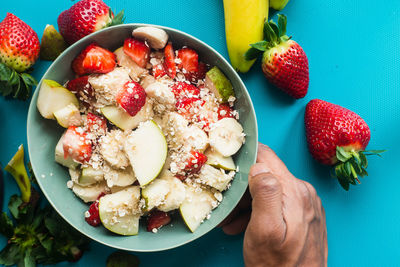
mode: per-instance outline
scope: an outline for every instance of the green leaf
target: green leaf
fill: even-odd
[[[269,24],[273,30],[276,36],[277,36],[277,41],[278,39],[278,38],[280,35],[279,29],[277,24],[272,20],[270,20]]]
[[[338,177],[338,180],[343,189],[347,191],[349,190],[349,187],[350,185],[348,181],[342,178]]]
[[[106,26],[108,27],[114,26],[116,25],[123,24],[125,20],[124,14],[124,10],[121,10],[118,14],[114,16],[114,17],[109,25]],[[111,18],[112,17],[112,13],[110,8],[109,10],[109,14]]]
[[[261,54],[263,53],[259,50],[252,47],[249,49],[248,49],[244,55],[245,59],[247,60],[251,60],[255,59]]]
[[[17,244],[12,243],[11,244],[7,244],[0,253],[0,264],[6,265],[7,266],[17,264],[23,256],[21,252],[20,253],[20,249]]]
[[[352,171],[351,170],[351,163],[348,161],[343,164],[344,168],[345,171],[347,176],[351,176]]]
[[[264,40],[265,41],[261,41],[256,43],[250,44],[251,47],[263,52],[267,50],[268,44],[268,42]]]
[[[347,152],[341,147],[337,146],[336,149],[336,156],[338,160],[342,162],[346,162],[347,160],[351,158],[351,154],[350,154]]]
[[[10,76],[11,76],[12,71],[9,67],[4,64],[0,62],[0,81],[8,81]]]
[[[368,164],[368,161],[364,153],[363,152],[359,152],[359,156],[361,161],[361,165],[365,168],[367,168]]]
[[[287,19],[285,15],[283,14],[278,14],[278,23],[279,33],[279,37],[281,37],[285,35],[286,35],[286,31]]]
[[[34,77],[29,74],[25,73],[23,73],[20,75],[22,79],[27,86],[27,87],[30,86],[36,86],[38,83]]]
[[[35,267],[36,265],[36,263],[34,257],[32,255],[31,249],[27,249],[25,253],[24,259],[23,261],[24,267]]]
[[[8,207],[11,213],[15,219],[19,219],[20,215],[20,210],[19,208],[20,206],[23,202],[21,198],[17,195],[12,195],[10,198],[8,205]]]
[[[276,42],[277,40],[277,36],[274,31],[270,25],[268,21],[265,21],[264,26],[264,39],[268,42]]]
[[[62,229],[61,230],[58,223],[54,218],[50,217],[46,217],[44,220],[45,225],[46,227],[53,236],[55,236],[59,235],[59,234]]]
[[[13,236],[14,232],[14,228],[12,220],[10,219],[6,213],[7,212],[2,212],[0,216],[0,233],[7,238],[11,238]]]
[[[3,96],[8,96],[12,93],[13,89],[13,87],[7,82],[9,81],[0,81],[0,91]]]
[[[11,74],[8,80],[9,84],[13,86],[19,84],[20,80],[18,73],[14,70],[12,70]]]
[[[367,151],[363,151],[365,152],[373,154],[380,154],[385,152],[388,150],[365,150]]]

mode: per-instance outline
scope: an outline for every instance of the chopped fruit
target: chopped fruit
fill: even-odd
[[[171,88],[172,91],[177,99],[186,98],[200,97],[200,90],[195,86],[191,84],[189,84],[185,82],[176,82]]]
[[[140,84],[134,81],[130,81],[125,84],[123,89],[119,91],[116,97],[116,100],[125,111],[131,116],[135,116],[142,108],[145,104],[146,100],[146,93],[145,91]]]
[[[183,98],[177,101],[176,103],[176,107],[178,111],[178,113],[182,115],[187,119],[191,120],[193,117],[197,116],[198,111],[197,113],[196,111],[203,106],[205,102],[201,99],[196,97],[193,97],[189,98]]]
[[[146,40],[149,45],[154,49],[160,49],[164,48],[168,40],[168,36],[166,32],[164,30],[154,27],[147,26],[145,27],[139,27],[134,30],[132,34],[134,37],[142,40]]]
[[[89,216],[88,217],[86,213],[85,215],[85,219],[88,224],[95,227],[100,225],[101,222],[99,214],[99,201],[97,200],[90,205],[88,212],[87,210]]]
[[[189,158],[186,161],[186,165],[184,169],[185,172],[188,173],[195,174],[193,173],[198,173],[201,169],[203,165],[207,162],[207,156],[202,153],[191,150]]]
[[[181,69],[183,69],[187,71],[188,72],[194,72],[198,71],[198,66],[199,64],[198,59],[198,55],[196,51],[192,49],[188,48],[183,48],[178,50],[178,57],[181,61],[181,63],[177,66]]]
[[[105,182],[101,182],[99,183],[94,184],[91,186],[81,186],[80,184],[74,183],[72,189],[76,196],[77,196],[81,199],[86,203],[91,202],[93,202],[97,200],[100,194],[106,192],[107,188],[106,184]]]
[[[71,44],[88,35],[103,28],[113,25],[121,24],[124,20],[123,16],[123,12],[121,12],[114,17],[114,16],[109,7],[101,0],[81,0],[74,4],[69,9],[62,12],[57,19],[59,29],[61,34],[65,39],[67,43]]]
[[[107,73],[111,71],[115,68],[116,64],[116,58],[115,54],[108,50],[101,47],[94,43],[93,43],[88,46],[76,57],[72,63],[72,68],[76,74],[81,75],[87,74],[102,73]]]
[[[217,114],[218,112],[218,120],[220,120],[224,118],[234,118],[233,111],[233,110],[229,105],[225,104],[221,104],[218,109]]]
[[[213,167],[210,165],[206,164],[201,170],[198,178],[201,182],[203,184],[207,185],[216,189],[221,192],[227,189],[228,186],[230,182],[233,178],[233,176],[226,174],[223,170]]]
[[[150,49],[144,41],[137,40],[133,38],[127,38],[124,42],[123,50],[125,54],[126,54],[139,66],[143,68],[145,68],[147,64],[149,61],[150,53]]]
[[[78,99],[86,105],[89,105],[90,101],[93,100],[94,96],[94,91],[91,85],[88,81],[89,76],[83,76],[72,80],[68,81],[67,86],[66,84],[67,89],[74,93],[78,98]]]
[[[57,144],[55,148],[55,161],[60,164],[70,169],[75,169],[79,164],[79,163],[75,161],[69,156],[66,159],[65,157],[65,153],[63,147],[64,142],[63,142],[65,134],[63,134]]]
[[[168,75],[172,78],[175,78],[176,74],[175,54],[172,44],[173,43],[168,43],[164,50],[164,61],[163,65],[165,70],[166,70]]]
[[[168,214],[168,213],[156,210],[155,210],[148,216],[147,223],[147,231],[152,232],[150,231],[155,231],[168,224],[171,222],[171,218]]]
[[[86,124],[88,132],[94,133],[98,133],[99,135],[103,135],[106,133],[107,129],[107,122],[105,118],[94,114],[89,112],[87,115]]]
[[[53,25],[46,25],[45,29],[44,30],[41,42],[40,53],[40,58],[44,60],[49,60],[51,61],[56,59],[67,47],[67,45],[62,36],[54,27]]]
[[[167,73],[164,68],[162,64],[156,64],[158,65],[154,65],[152,69],[152,74],[156,79],[164,76],[168,74]]]
[[[67,128],[70,126],[78,126],[82,124],[82,118],[78,109],[74,104],[69,104],[69,105],[57,111],[53,114],[55,118],[60,125],[65,128]]]
[[[70,157],[76,161],[82,163],[89,161],[91,157],[92,151],[91,141],[90,140],[85,132],[83,132],[83,128],[74,126],[70,126],[67,130],[64,136],[63,142],[64,156],[66,158]]]
[[[228,102],[229,97],[234,96],[234,92],[233,87],[230,81],[219,68],[215,66],[206,73],[205,85],[210,91],[214,93],[217,98],[223,103]]]
[[[184,73],[185,78],[189,81],[194,82],[196,82],[205,78],[208,70],[208,66],[205,63],[201,62],[198,64],[198,68],[196,71],[192,71]]]
[[[243,144],[244,142],[244,135],[242,126],[239,122],[232,118],[223,118],[214,124],[212,128],[209,133],[210,146],[225,157],[228,157],[236,154]]]
[[[216,151],[212,149],[208,149],[205,153],[205,154],[207,157],[207,161],[206,163],[216,168],[221,168],[225,170],[231,171],[235,171],[236,169],[236,167],[232,157],[225,157]]]

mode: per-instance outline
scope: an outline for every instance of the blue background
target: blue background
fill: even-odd
[[[272,147],[296,176],[308,181],[315,186],[326,210],[329,250],[328,265],[333,266],[387,266],[400,265],[400,230],[399,199],[400,176],[396,168],[399,164],[400,134],[400,1],[392,0],[383,1],[369,0],[358,1],[342,0],[292,0],[283,11],[288,17],[288,34],[301,44],[308,56],[310,68],[310,84],[308,96],[296,102],[269,85],[264,78],[257,62],[250,72],[242,76],[254,102],[258,120],[260,141]],[[362,180],[362,184],[345,192],[329,174],[329,168],[321,166],[312,159],[307,150],[305,139],[303,119],[306,104],[313,98],[319,98],[344,106],[360,114],[370,126],[371,134],[370,149],[388,149],[383,158],[370,158],[369,176]],[[228,58],[225,40],[223,8],[222,0],[185,1],[181,0],[167,1],[149,0],[145,1],[105,0],[114,11],[125,9],[127,22],[141,22],[169,26],[186,32],[204,41]],[[183,247],[159,253],[136,253],[144,266],[243,266],[242,249],[243,235],[226,237],[220,229],[216,229],[205,236]],[[26,118],[29,103],[0,98],[0,162],[4,166],[16,151],[19,144],[26,144]],[[56,24],[57,15],[75,3],[69,0],[15,1],[3,0],[0,6],[0,19],[4,18],[7,12],[12,12],[26,22],[41,36],[46,24]],[[74,266],[103,266],[107,257],[113,250],[92,241],[91,250]],[[4,210],[10,195],[19,192],[13,180],[7,173],[5,177],[5,197]],[[50,63],[38,61],[33,74],[38,81]],[[5,244],[5,239],[0,239],[0,244]]]

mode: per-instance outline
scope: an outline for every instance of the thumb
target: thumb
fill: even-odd
[[[257,163],[251,167],[249,175],[249,188],[252,199],[252,212],[250,224],[258,229],[259,233],[263,233],[271,238],[282,240],[284,238],[285,230],[285,224],[283,219],[282,202],[282,186],[280,182],[270,171],[266,163]]]

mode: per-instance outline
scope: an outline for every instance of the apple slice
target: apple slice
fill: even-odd
[[[56,82],[51,80],[43,80],[40,89],[37,101],[37,107],[40,113],[44,118],[49,119],[54,119],[53,113],[71,104],[76,105],[74,106],[79,107],[79,103],[77,98],[73,93]]]
[[[53,113],[54,116],[57,121],[62,127],[67,128],[70,126],[78,126],[82,124],[82,118],[78,109],[75,104],[70,104],[65,107]]]
[[[142,190],[142,197],[145,201],[145,211],[149,211],[156,207],[157,207],[163,203],[166,195],[169,193],[170,189],[169,183],[167,181],[160,179],[156,179],[153,181]]]
[[[180,207],[180,212],[183,219],[185,223],[191,232],[193,232],[198,228],[201,223],[214,208],[218,205],[216,200],[213,194],[208,190],[204,188],[197,188],[197,189],[192,186],[187,186],[186,191],[186,197],[184,201]]]
[[[61,137],[56,146],[55,151],[55,161],[60,164],[68,168],[74,169],[75,168],[79,165],[79,163],[75,161],[69,156],[67,156],[67,158],[64,157],[63,140],[65,132]]]
[[[123,170],[124,169],[115,169],[109,166],[109,171],[105,172],[104,177],[107,182],[108,187],[119,186],[128,186],[133,184],[136,180],[135,174],[133,172],[131,167],[130,166]]]
[[[142,122],[149,120],[154,115],[152,105],[146,98],[146,103],[142,108],[135,116],[131,116],[124,110],[120,107],[116,106],[108,106],[101,108],[102,114],[112,123],[118,127],[123,130],[131,130],[135,128]]]
[[[127,137],[124,148],[141,188],[148,184],[157,177],[163,168],[167,154],[167,142],[159,126],[154,121],[150,120],[141,125]]]
[[[78,179],[78,183],[85,186],[94,184],[104,179],[104,173],[103,171],[99,169],[95,169],[92,167],[85,167],[83,168],[82,169],[81,174]]]
[[[140,211],[139,207],[140,193],[140,188],[137,186],[131,186],[118,192],[106,195],[100,198],[99,203],[99,213],[100,219],[104,227],[113,232],[117,234],[124,235],[135,235],[138,233],[139,225]]]
[[[101,182],[101,183],[96,184],[88,187],[82,186],[76,183],[73,184],[72,190],[75,194],[77,196],[82,199],[85,203],[96,201],[100,194],[107,192],[106,191],[106,186],[105,182]]]
[[[208,149],[205,153],[205,154],[207,157],[207,161],[206,163],[216,168],[221,168],[225,170],[231,171],[235,171],[236,169],[236,167],[232,158],[233,157],[224,157],[223,155],[212,149]]]
[[[165,198],[163,202],[158,208],[161,211],[168,212],[173,210],[178,209],[185,199],[186,195],[186,190],[185,186],[182,181],[174,176],[171,172],[166,170],[161,175],[160,179],[162,179],[168,182],[169,184],[169,191]]]

